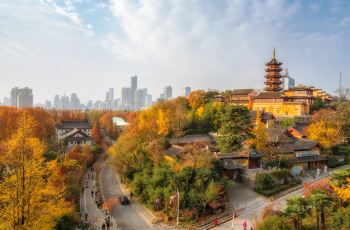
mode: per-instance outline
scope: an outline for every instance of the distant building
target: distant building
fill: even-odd
[[[59,95],[55,95],[53,105],[55,109],[61,109],[62,105],[61,107],[61,100]]]
[[[186,97],[191,93],[191,87],[184,87],[183,90],[182,95]]]
[[[33,96],[32,89],[28,88],[29,87],[21,88],[16,87],[11,90],[10,97],[11,104],[12,106],[16,106],[17,108],[32,107],[33,107]]]
[[[152,105],[153,104],[152,95],[148,94],[146,97],[145,104],[146,107],[148,107]]]
[[[45,102],[45,108],[47,109],[51,109],[52,106],[51,101],[47,100]]]
[[[83,120],[85,121],[61,121],[61,124],[56,126],[56,142],[58,143],[62,143],[69,148],[70,147],[77,144],[80,145],[88,144],[92,144],[93,143],[92,136],[92,127],[91,123],[87,120]]]
[[[10,106],[11,105],[10,98],[6,97],[4,97],[3,100],[3,105],[6,106]]]
[[[289,76],[288,71],[288,69],[285,70],[285,74],[282,78],[282,86],[284,90],[288,90],[288,89],[296,87],[295,86],[295,80]]]
[[[166,99],[171,99],[172,97],[172,87],[170,86],[166,86],[163,91],[163,98]]]
[[[142,88],[144,89],[137,89],[135,93],[135,109],[138,110],[144,108],[146,105],[146,99],[148,91],[146,88]]]
[[[106,94],[106,100],[105,100],[107,105],[107,109],[110,110],[112,110],[114,107],[114,90],[113,88],[109,88],[109,90]]]
[[[122,108],[128,110],[130,110],[131,106],[131,96],[132,92],[131,88],[127,87],[123,87],[122,90],[121,100],[122,102]]]
[[[79,109],[80,105],[80,101],[76,93],[72,93],[71,95],[70,102],[70,108],[74,110],[75,110]]]
[[[62,96],[61,99],[61,109],[64,110],[69,110],[70,108],[70,100],[69,96]]]

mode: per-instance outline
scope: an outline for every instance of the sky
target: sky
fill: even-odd
[[[344,85],[350,87],[350,1],[324,0],[292,1],[282,0],[39,0],[0,0],[0,100],[9,94],[11,88],[28,86],[33,89],[35,103],[42,103],[47,99],[52,100],[55,94],[64,95],[76,92],[82,101],[104,99],[109,86],[115,88],[116,97],[120,97],[122,86],[130,86],[130,77],[137,74],[139,88],[147,88],[154,98],[158,97],[164,87],[171,84],[175,96],[180,94],[183,87],[190,86],[194,89],[208,89],[263,88],[265,63],[271,59],[272,48],[276,47],[276,58],[283,63],[283,68],[288,68],[290,76],[294,78],[297,84],[309,85],[324,89],[332,94],[339,86],[339,73],[342,72]]]

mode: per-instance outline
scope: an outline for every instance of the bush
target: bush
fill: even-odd
[[[331,167],[335,167],[337,166],[339,162],[337,158],[333,156],[331,156],[327,158],[327,162],[326,163],[328,167],[333,168]]]
[[[58,219],[56,223],[55,229],[58,230],[75,230],[77,225],[79,224],[79,215],[76,213],[71,213],[73,214],[65,215],[63,216]]]
[[[273,178],[271,174],[267,173],[259,173],[256,175],[255,188],[255,189],[260,190],[262,190],[270,188],[273,186]]]
[[[288,218],[280,216],[268,216],[268,217],[264,219],[262,223],[258,226],[257,230],[292,230],[293,228],[293,227],[289,222]]]
[[[294,179],[293,175],[292,175],[288,169],[279,169],[275,171],[270,174],[275,177],[279,180],[282,180],[283,182],[283,184],[287,184],[289,178]]]
[[[256,189],[256,188],[253,190],[260,194],[265,196],[268,197],[275,195],[279,193],[295,186],[301,183],[299,182],[301,181],[294,181],[285,185],[281,185],[272,187],[265,189]]]
[[[346,230],[350,229],[350,208],[344,209],[346,208],[343,208],[334,213],[331,224],[333,228],[333,229]]]

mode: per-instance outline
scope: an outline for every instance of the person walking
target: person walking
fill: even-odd
[[[94,192],[92,188],[91,193],[92,198],[94,196]]]
[[[105,230],[105,226],[106,227],[104,222],[102,225],[102,229]]]

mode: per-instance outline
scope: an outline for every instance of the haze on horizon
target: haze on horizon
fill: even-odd
[[[272,47],[276,47],[278,60],[282,61],[297,84],[311,85],[324,89],[333,94],[339,83],[339,72],[343,72],[343,84],[350,87],[350,42],[350,2],[345,0],[340,1],[299,1],[277,0],[256,1],[252,0],[192,0],[56,0],[1,0],[0,7],[0,97],[9,96],[11,88],[17,86],[22,87],[27,86],[33,89],[35,103],[42,102],[47,99],[52,100],[54,95],[76,92],[84,103],[89,99],[103,99],[108,88],[115,87],[116,97],[120,97],[121,87],[130,85],[130,76],[137,75],[139,87],[146,87],[155,99],[166,85],[171,85],[175,96],[180,94],[182,87],[190,86],[194,89],[204,89],[263,88],[265,63],[270,59]]]

